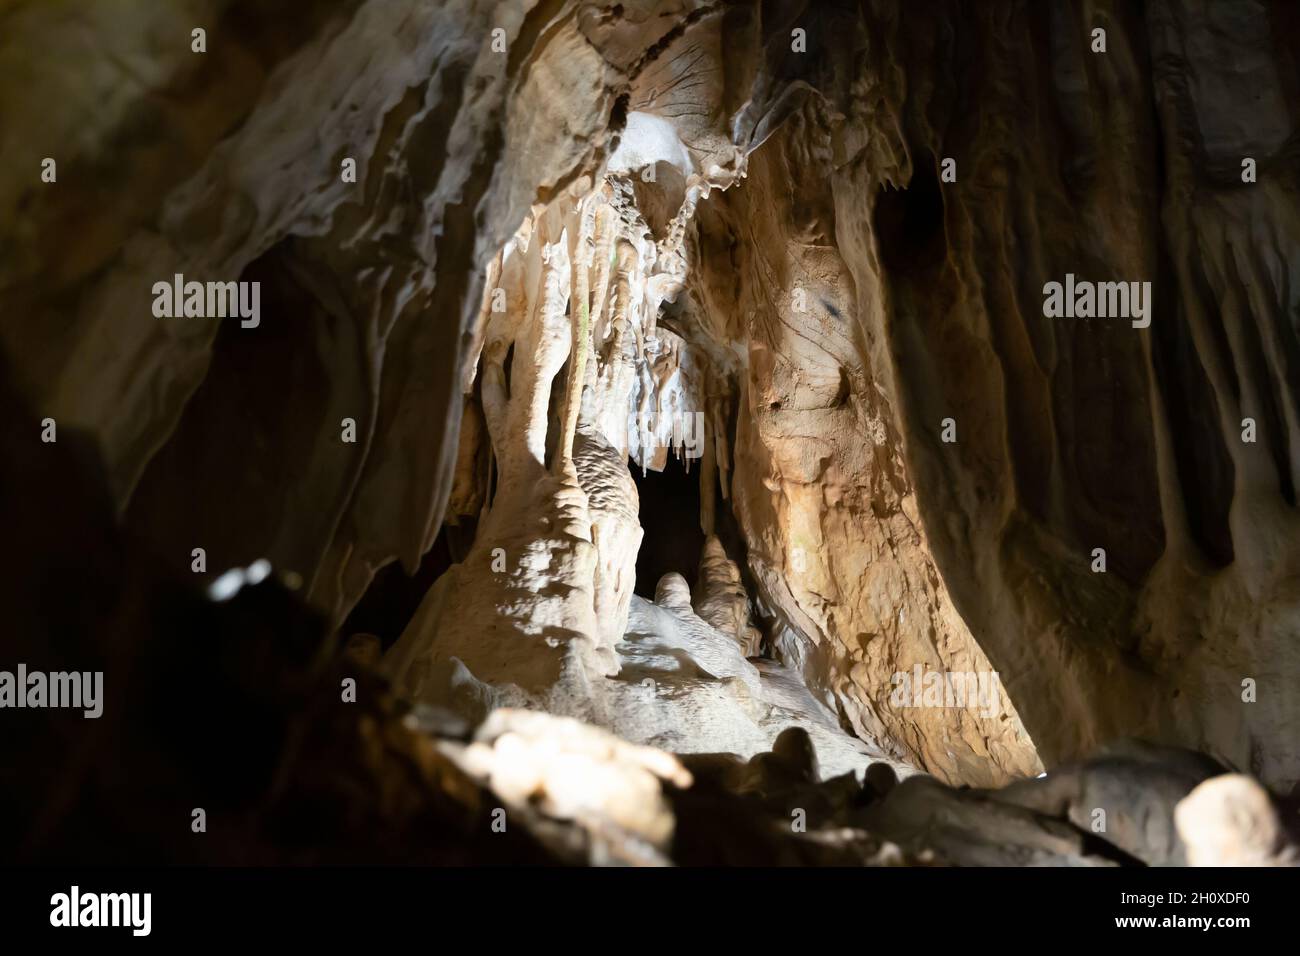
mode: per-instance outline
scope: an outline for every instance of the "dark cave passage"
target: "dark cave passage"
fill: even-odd
[[[637,556],[635,593],[652,600],[657,582],[664,574],[674,571],[681,573],[691,587],[695,588],[698,565],[705,538],[700,528],[699,462],[690,462],[691,470],[687,473],[685,462],[670,454],[662,472],[647,471],[643,477],[640,467],[634,462],[628,462],[640,497],[640,522],[644,531],[644,537]]]
[[[364,595],[348,616],[340,631],[345,636],[361,633],[373,634],[379,638],[381,647],[386,650],[395,644],[416,613],[422,600],[432,586],[452,565],[464,560],[473,543],[476,521],[465,517],[459,525],[445,524],[414,575],[408,575],[400,561],[393,561],[378,571]]]

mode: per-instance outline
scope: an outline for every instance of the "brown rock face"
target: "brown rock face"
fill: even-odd
[[[949,31],[942,9],[864,25],[859,35],[870,56],[903,66],[864,80],[845,77],[836,104],[848,121],[831,125],[832,184],[838,252],[850,266],[869,367],[889,402],[929,553],[952,602],[994,667],[1044,758],[1056,760],[1125,733],[1179,741],[1226,757],[1287,788],[1300,774],[1296,750],[1278,743],[1300,715],[1281,675],[1296,670],[1295,522],[1295,381],[1291,365],[1299,300],[1288,275],[1300,250],[1293,118],[1274,108],[1296,90],[1296,58],[1254,41],[1291,22],[1276,6],[1168,3],[1150,6],[1143,21],[1125,4],[1090,19],[1067,8],[1038,9],[1007,21],[986,9]],[[1043,286],[1069,274],[1088,281],[1150,281],[1146,318],[1046,318]],[[1085,40],[1095,22],[1108,28],[1107,54],[1093,54]],[[1242,182],[1247,156],[1265,171],[1256,182]],[[960,73],[932,65],[971,62],[981,69]],[[955,183],[942,179],[947,158],[955,159]],[[944,421],[952,418],[957,440],[944,442]],[[1241,100],[1244,85],[1260,94],[1253,105]],[[980,120],[961,104],[978,102]]]
[[[386,565],[414,575],[442,533],[449,561],[379,665],[403,697],[481,717],[502,703],[579,717],[642,743],[756,756],[776,743],[770,712],[816,715],[810,763],[858,769],[859,743],[953,783],[999,786],[1131,735],[1202,750],[1282,791],[1300,781],[1300,515],[1300,148],[1296,14],[1282,2],[750,4],[363,0],[299,3],[140,4],[102,47],[70,42],[58,3],[0,6],[0,288],[0,342],[15,390],[37,416],[92,437],[122,530],[172,572],[190,576],[201,547],[209,579],[264,557],[337,634]],[[673,455],[698,474],[703,555],[664,580],[655,605],[634,597],[637,551],[660,519],[644,510],[629,468],[652,482]],[[261,283],[258,320],[158,313],[154,289],[182,281]],[[627,817],[667,853],[669,804],[654,774],[636,774],[617,793],[653,792],[651,818]],[[1060,855],[1083,851],[1057,813],[1043,829],[1020,804],[1005,815]],[[884,816],[906,826],[958,798],[928,781],[918,804]],[[189,22],[214,22],[207,54],[188,52]],[[368,667],[379,650],[369,638],[348,659]],[[45,157],[58,159],[57,181],[40,180]]]
[[[876,373],[862,357],[863,334],[850,319],[857,311],[854,278],[836,248],[829,137],[811,106],[750,158],[748,179],[701,219],[697,266],[702,277],[700,311],[735,313],[745,325],[748,368],[739,387],[732,492],[736,515],[749,545],[749,561],[763,598],[780,619],[775,645],[785,658],[800,662],[809,685],[833,697],[861,736],[897,742],[897,753],[951,779],[988,783],[1041,769],[1015,711],[999,686],[989,706],[926,707],[894,675],[965,673],[990,673],[993,668],[954,608],[930,552],[887,394],[875,385]],[[709,278],[716,268],[739,269],[738,298],[727,298],[721,277]],[[729,260],[713,253],[718,248],[734,248]]]

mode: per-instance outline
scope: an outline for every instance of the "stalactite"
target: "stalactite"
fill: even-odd
[[[599,342],[604,335],[604,327],[607,323],[607,307],[614,289],[613,277],[618,235],[619,219],[608,199],[608,190],[602,186],[596,209],[594,228],[594,260],[597,271],[594,288],[595,293],[591,324],[593,340]]]
[[[579,200],[572,238],[572,290],[570,300],[572,339],[570,350],[569,372],[561,422],[561,432],[555,465],[556,474],[572,465],[574,435],[579,417],[582,390],[585,382],[586,365],[592,341],[592,329],[590,295],[590,277],[595,249],[593,239],[599,194]]]
[[[710,407],[710,417],[712,441],[709,443],[714,452],[722,499],[727,502],[730,498],[731,447],[729,442],[727,425],[728,417],[724,403],[725,399],[720,396]]]
[[[714,534],[716,522],[716,484],[718,480],[714,443],[710,441],[705,441],[699,474],[700,494],[700,528],[706,536]]]
[[[629,437],[629,420],[632,414],[627,405],[637,377],[635,334],[629,317],[636,257],[635,247],[622,235],[612,241],[613,266],[609,281],[607,320],[609,335],[604,347],[593,396],[596,426],[613,446],[626,456],[631,445]]]
[[[478,374],[481,355],[494,313],[494,306],[500,298],[498,292],[501,288],[503,261],[507,251],[505,247],[491,260],[485,278],[481,304],[470,342],[467,348],[467,360],[462,371],[462,391],[468,393],[472,388],[474,380]]]
[[[516,341],[510,380],[511,397],[509,428],[511,434],[524,436],[522,442],[514,441],[501,456],[502,483],[509,484],[534,480],[537,469],[545,467],[551,383],[568,356],[572,340],[572,333],[566,315],[570,283],[570,265],[563,217],[560,209],[551,209],[538,223],[529,254],[529,303],[527,319]],[[512,401],[516,393],[524,398],[522,402]]]

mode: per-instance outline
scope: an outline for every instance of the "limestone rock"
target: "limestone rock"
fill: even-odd
[[[476,733],[461,761],[469,770],[485,778],[495,792],[513,804],[537,803],[545,814],[561,819],[590,819],[594,825],[609,825],[662,850],[671,838],[673,818],[660,792],[660,780],[684,789],[692,784],[691,774],[671,755],[651,748],[635,746],[574,720],[539,713],[504,709],[493,712]]]
[[[1287,836],[1267,792],[1248,775],[1227,774],[1204,781],[1178,803],[1174,812],[1175,824],[1186,851],[1187,863],[1194,866],[1300,866],[1300,852]]]
[[[695,599],[694,608],[699,617],[714,627],[733,636],[737,641],[745,657],[759,656],[761,648],[761,633],[749,623],[749,599],[741,580],[739,569],[727,556],[719,539],[711,535],[706,541],[698,573],[698,593]]]

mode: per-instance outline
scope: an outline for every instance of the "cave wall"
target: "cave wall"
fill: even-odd
[[[956,606],[1003,679],[1041,754],[1055,761],[1124,733],[1177,742],[1214,752],[1284,787],[1295,783],[1300,755],[1285,741],[1300,712],[1287,678],[1297,667],[1294,555],[1294,364],[1300,298],[1294,280],[1300,223],[1296,171],[1296,56],[1268,41],[1295,24],[1283,4],[1158,3],[1140,10],[1124,4],[975,11],[956,30],[939,10],[909,15],[906,25],[868,19],[864,54],[902,65],[882,79],[882,98],[848,97],[846,142],[865,143],[871,160],[844,155],[834,189],[841,252],[852,265],[872,360],[896,405],[907,463],[935,561]],[[1151,281],[1154,306],[1149,329],[1120,320],[1044,319],[1042,285],[1069,272],[1088,278]],[[934,188],[938,157],[957,158],[958,182],[939,184],[943,215],[908,223],[934,207],[912,191]],[[901,224],[885,230],[880,213],[891,186],[903,188]],[[1096,25],[1107,29],[1108,51],[1092,53],[1087,39]],[[957,421],[958,442],[942,443],[940,421],[949,415]],[[1242,183],[1242,158],[1258,161],[1259,182]],[[1241,440],[1245,416],[1260,423],[1256,443]],[[1107,573],[1093,572],[1093,548],[1107,552]],[[908,254],[891,255],[889,244],[902,241]]]
[[[264,557],[303,579],[311,600],[340,622],[382,565],[397,558],[413,572],[441,526],[457,449],[464,334],[478,313],[485,267],[537,199],[553,192],[600,153],[614,98],[602,96],[602,60],[572,31],[534,50],[553,11],[530,4],[378,2],[333,5],[204,3],[183,7],[122,1],[85,14],[70,2],[5,10],[3,61],[18,125],[6,125],[4,207],[20,231],[5,238],[4,272],[3,341],[20,381],[44,414],[97,436],[120,508],[130,504],[143,526],[164,529],[158,547],[179,567],[187,567],[202,530],[174,522],[187,509],[230,530],[221,537],[268,544]],[[159,320],[151,311],[152,284],[179,273],[191,280],[232,280],[272,248],[330,321],[315,322],[299,346],[317,351],[332,394],[298,419],[269,414],[251,428],[239,453],[185,461],[165,454],[144,497],[132,497],[164,444],[191,442],[183,416],[207,373],[220,319]],[[290,498],[271,520],[238,496],[251,460],[268,444],[301,448],[311,467],[274,476],[275,492]],[[77,37],[67,19],[115,37],[108,48],[57,40],[58,57],[46,58],[46,38]],[[244,351],[276,347],[263,327],[231,330]],[[217,543],[210,572],[249,558]],[[40,156],[58,160],[58,184],[40,182]],[[191,27],[208,29],[207,53],[191,53]],[[358,442],[341,444],[342,416],[356,421]],[[356,159],[357,183],[343,182],[343,159]],[[107,203],[90,181],[121,184]],[[238,369],[215,389],[241,389]],[[500,51],[488,42],[493,28],[505,31]],[[72,133],[84,113],[95,120]]]
[[[835,696],[856,726],[899,742],[928,768],[964,777],[960,753],[987,747],[1000,769],[1024,772],[1037,752],[1054,763],[1127,733],[1204,748],[1285,787],[1297,780],[1297,752],[1285,741],[1300,712],[1285,675],[1296,671],[1294,531],[1297,197],[1296,56],[1272,39],[1294,30],[1295,14],[1284,4],[1060,4],[979,8],[822,5],[804,57],[769,42],[762,63],[793,90],[805,82],[818,92],[751,160],[746,187],[723,198],[717,224],[701,215],[696,279],[703,314],[723,312],[747,322],[748,374],[737,443],[736,502],[763,597],[792,628],[782,643],[816,687]],[[937,669],[995,668],[1016,710],[1003,706],[1000,733],[964,714],[890,710],[888,676],[915,659]],[[1152,282],[1152,324],[1044,317],[1044,283],[1066,277]],[[1258,182],[1242,182],[1245,157],[1258,164]],[[1091,49],[1096,27],[1106,30],[1106,52]],[[1242,440],[1246,417],[1259,429],[1254,443]]]
[[[990,673],[991,665],[954,608],[929,551],[889,397],[877,386],[874,371],[863,359],[861,322],[853,275],[837,249],[832,153],[823,111],[811,102],[750,158],[745,185],[721,198],[712,216],[701,216],[694,276],[700,276],[701,310],[739,315],[745,326],[747,368],[739,400],[732,487],[734,510],[747,539],[749,564],[763,601],[779,619],[776,647],[863,737],[890,742],[898,754],[948,778],[983,784],[1041,771],[1035,750],[1004,690],[982,706],[919,707],[912,699],[894,701],[897,673],[934,672]],[[717,273],[735,273],[730,288]]]

